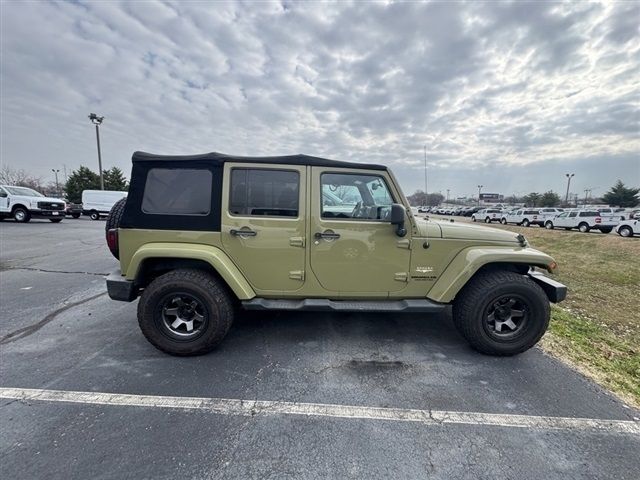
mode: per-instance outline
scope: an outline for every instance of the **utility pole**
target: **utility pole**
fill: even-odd
[[[447,189],[447,203],[449,203],[449,199],[450,189]]]
[[[481,190],[483,187],[483,185],[477,185],[478,189],[478,205],[480,205],[480,200]]]
[[[55,175],[56,190],[56,194],[59,195],[60,193],[58,179],[58,173],[61,171],[58,169],[52,169],[52,171]]]
[[[65,185],[68,181],[67,171],[66,168],[66,164],[63,164],[64,173],[65,179]]]
[[[104,190],[104,183],[102,167],[101,154],[100,142],[99,131],[99,127],[104,119],[104,116],[99,116],[94,113],[89,114],[89,118],[94,125],[95,125],[96,131],[97,149],[98,153],[99,173],[101,190]]]
[[[424,184],[425,190],[424,188],[425,198],[425,205],[427,202],[427,196],[428,192],[427,187],[428,187],[427,180],[427,146],[425,143],[424,148]]]
[[[575,174],[574,173],[568,174],[570,173],[566,173],[565,175],[567,178],[567,187],[565,201],[566,204],[569,205],[569,191],[571,179]]]

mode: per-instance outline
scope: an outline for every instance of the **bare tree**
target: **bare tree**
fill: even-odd
[[[43,187],[41,177],[36,177],[29,174],[23,169],[15,169],[5,164],[0,167],[0,184],[28,187],[40,191]]]

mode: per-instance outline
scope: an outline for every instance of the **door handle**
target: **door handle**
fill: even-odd
[[[257,234],[257,232],[249,229],[243,230],[241,230],[231,229],[229,233],[234,236],[249,237],[255,237]]]
[[[338,239],[340,238],[340,234],[333,232],[316,232],[314,236],[314,238],[319,240],[320,239],[333,240]]]

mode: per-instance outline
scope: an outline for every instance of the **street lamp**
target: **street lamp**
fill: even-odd
[[[96,130],[97,148],[98,154],[99,170],[100,182],[101,190],[104,190],[104,183],[102,167],[101,156],[100,142],[99,131],[99,127],[104,120],[104,116],[99,116],[94,113],[89,114],[89,118],[95,126]]]
[[[52,169],[52,171],[55,175],[56,189],[57,196],[60,193],[58,181],[58,173],[61,171],[58,169]]]
[[[567,187],[566,194],[565,203],[567,206],[569,205],[568,200],[569,195],[569,191],[571,179],[575,174],[574,173],[568,174],[570,173],[566,173],[565,175],[567,178]]]
[[[424,177],[425,191],[424,189],[425,197],[425,203],[426,205],[427,187],[427,146],[425,143],[424,148]]]
[[[478,189],[478,205],[480,205],[480,200],[481,190],[483,187],[483,185],[477,185]]]

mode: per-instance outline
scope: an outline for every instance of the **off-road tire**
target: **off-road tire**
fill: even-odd
[[[633,231],[631,227],[625,225],[625,226],[620,227],[618,231],[618,234],[623,237],[632,237],[633,235]]]
[[[614,229],[611,227],[607,227],[605,228],[601,228],[600,231],[604,234],[609,234]]]
[[[545,228],[549,230],[553,230],[554,228],[553,222],[549,221],[544,224]]]
[[[524,219],[522,223],[522,226],[527,227],[529,227],[531,224],[529,220],[528,219]]]
[[[169,354],[179,356],[191,356],[205,354],[212,350],[223,340],[233,323],[234,311],[233,303],[230,294],[220,282],[208,273],[199,270],[185,269],[178,269],[170,272],[156,278],[145,288],[138,304],[138,323],[147,340],[158,349]],[[162,300],[173,293],[186,293],[200,299],[206,308],[207,320],[202,332],[196,338],[189,340],[178,340],[169,335],[162,325]]]
[[[50,219],[49,218],[50,222],[55,223],[59,223],[63,220],[60,218],[56,219]]]
[[[105,224],[105,239],[109,230],[114,229],[118,229],[123,215],[126,201],[126,198],[122,198],[115,203],[111,209],[107,217]],[[119,259],[119,255],[118,251],[110,253],[117,259]]]
[[[30,221],[31,217],[31,216],[28,210],[22,207],[18,207],[13,210],[12,215],[15,221],[21,223],[26,223]]]
[[[90,214],[91,221],[92,220],[98,220],[100,219],[100,215],[99,212],[95,211],[91,211]]]
[[[453,320],[456,327],[461,334],[471,345],[476,350],[484,354],[503,356],[509,356],[521,353],[532,347],[541,339],[548,327],[550,316],[550,308],[548,299],[542,288],[529,278],[518,273],[506,271],[493,271],[479,274],[470,281],[457,296],[453,305]],[[520,333],[512,338],[503,340],[497,340],[490,335],[487,330],[485,314],[490,305],[498,298],[510,294],[515,294],[527,300],[527,321],[522,325]]]
[[[590,231],[590,227],[589,226],[586,222],[583,222],[578,225],[578,230],[582,233],[587,233]]]

